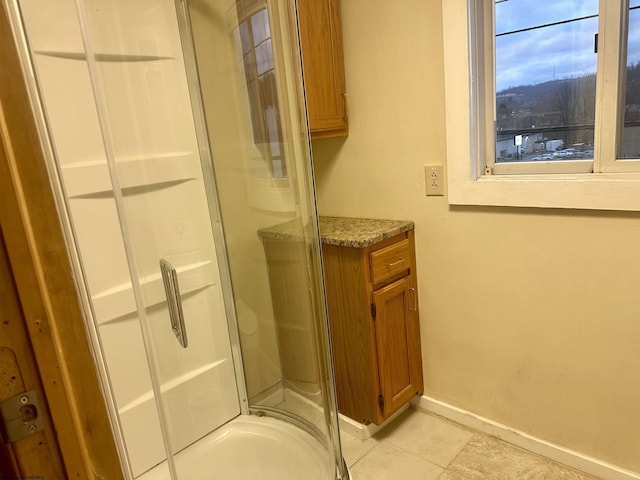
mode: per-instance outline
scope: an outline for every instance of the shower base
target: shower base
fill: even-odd
[[[178,453],[174,458],[179,479],[197,480],[201,479],[232,480],[254,479],[269,480],[335,480],[336,474],[335,468],[329,463],[323,446],[311,435],[295,426],[274,418],[242,415]],[[170,480],[170,475],[166,462],[136,478],[140,480]]]

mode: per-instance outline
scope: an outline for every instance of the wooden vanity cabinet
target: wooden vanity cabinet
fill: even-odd
[[[306,98],[310,130],[312,139],[342,136],[348,135],[348,124],[346,108],[346,97],[342,43],[342,32],[340,12],[340,0],[297,0]]]
[[[423,385],[415,262],[414,232],[411,230],[362,248],[323,244],[323,259],[330,329],[339,412],[358,421],[380,424],[414,396],[423,392]]]

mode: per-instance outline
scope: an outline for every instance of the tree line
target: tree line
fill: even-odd
[[[587,74],[579,77],[544,82],[539,84],[511,87],[496,94],[496,118],[498,131],[537,131],[557,128],[567,145],[579,143],[593,144],[593,127],[595,115],[596,74]],[[624,113],[624,121],[626,125],[633,125],[640,122],[640,62],[627,66],[626,75]]]

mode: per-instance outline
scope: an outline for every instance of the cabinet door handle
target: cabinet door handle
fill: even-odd
[[[178,341],[183,348],[187,348],[188,344],[186,331],[176,270],[171,263],[164,259],[159,259],[160,266],[169,313],[172,330]]]
[[[404,257],[400,257],[399,259],[393,262],[387,263],[386,265],[389,269],[397,265],[401,264],[405,261]]]
[[[346,93],[342,93],[341,95],[343,99],[343,118],[347,118],[348,117],[347,100],[347,95]]]
[[[408,290],[411,292],[412,296],[412,304],[409,308],[410,311],[417,311],[417,298],[415,288],[411,287]]]

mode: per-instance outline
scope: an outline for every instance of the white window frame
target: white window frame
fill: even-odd
[[[622,67],[626,46],[620,39],[626,37],[626,18],[623,14],[629,5],[628,0],[600,0],[598,30],[600,42],[597,64],[595,148],[593,161],[525,162],[509,165],[492,163],[495,156],[495,98],[493,58],[495,36],[493,26],[493,0],[442,0],[447,146],[448,200],[450,204],[615,210],[640,211],[640,160],[617,160],[618,138],[622,118],[619,114],[624,98]]]

